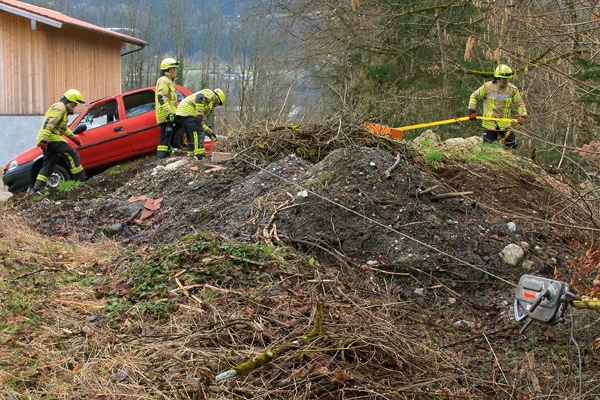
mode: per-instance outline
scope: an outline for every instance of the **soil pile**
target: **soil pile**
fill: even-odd
[[[154,388],[182,398],[320,398],[499,398],[527,398],[532,392],[528,382],[535,368],[510,352],[527,352],[526,337],[517,333],[511,308],[515,284],[523,273],[551,275],[555,269],[566,272],[574,257],[582,253],[587,240],[586,230],[571,227],[592,227],[590,209],[570,201],[564,185],[533,164],[499,148],[504,155],[500,166],[468,161],[459,154],[472,152],[478,141],[450,151],[459,155],[454,161],[432,162],[416,145],[372,135],[360,127],[331,120],[321,125],[248,130],[221,142],[216,149],[236,156],[218,164],[200,162],[179,155],[160,161],[150,156],[113,168],[88,180],[87,185],[66,193],[56,192],[35,201],[25,194],[9,199],[10,208],[45,235],[93,243],[109,238],[134,252],[174,243],[190,233],[206,232],[243,243],[286,246],[310,257],[290,269],[271,269],[265,265],[261,279],[232,274],[211,289],[223,295],[216,303],[200,302],[204,323],[199,322],[188,309],[196,304],[191,292],[183,292],[185,323],[153,326],[151,336],[129,330],[124,335],[137,335],[150,358],[138,361],[145,367],[127,369],[121,382]],[[282,358],[242,379],[219,385],[212,380],[216,374],[269,348],[279,350]],[[523,247],[528,268],[506,266],[498,255],[510,243]],[[529,328],[541,340],[569,343],[565,325],[549,330],[541,324]],[[116,277],[102,289],[111,293],[127,287],[126,279]],[[325,328],[312,343],[298,341],[318,323]],[[490,379],[488,356],[500,367],[502,379]],[[598,354],[585,356],[590,370],[598,371]],[[551,375],[539,379],[549,384],[559,374],[553,365]],[[568,374],[558,380],[566,387],[576,384]],[[202,359],[202,366],[189,367],[194,354]],[[598,375],[586,385],[598,388]],[[184,289],[183,275],[172,275]],[[151,337],[162,337],[161,346],[151,342]],[[450,153],[448,144],[439,143],[438,148]],[[551,356],[541,362],[555,363]]]

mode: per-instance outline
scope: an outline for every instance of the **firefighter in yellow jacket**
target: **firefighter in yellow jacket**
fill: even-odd
[[[157,156],[160,160],[170,155],[170,146],[173,130],[173,125],[175,121],[175,117],[177,97],[177,93],[173,82],[176,78],[178,69],[180,65],[178,61],[172,58],[166,58],[161,61],[160,67],[161,75],[156,82],[156,95],[155,106],[157,123],[160,128],[160,134],[157,149]]]
[[[494,79],[485,83],[471,94],[468,107],[469,109],[469,119],[475,120],[477,116],[476,109],[477,102],[479,99],[483,100],[483,116],[495,118],[510,118],[511,108],[516,108],[519,115],[518,120],[519,125],[523,125],[527,117],[527,112],[525,104],[517,87],[508,81],[514,76],[513,72],[511,68],[504,64],[500,64],[495,70],[494,75]],[[516,146],[516,137],[514,132],[510,128],[511,122],[483,120],[482,125],[484,129],[483,136],[483,142],[486,143],[499,141],[503,143],[505,147],[514,149]]]
[[[213,90],[209,89],[204,89],[192,94],[181,101],[177,108],[176,114],[178,124],[182,124],[186,132],[187,142],[187,155],[199,159],[205,158],[204,139],[205,133],[214,141],[218,140],[211,128],[206,125],[205,120],[212,112],[215,106],[224,105],[226,97],[222,89],[218,88]]]
[[[68,89],[57,103],[52,104],[46,113],[43,122],[36,139],[37,146],[41,148],[43,152],[43,164],[38,174],[35,182],[33,188],[28,189],[28,193],[34,193],[43,190],[46,186],[47,180],[52,173],[60,155],[63,156],[68,163],[71,176],[76,180],[85,181],[86,177],[85,172],[80,163],[79,153],[64,140],[63,136],[67,137],[80,147],[82,143],[67,126],[68,120],[68,116],[72,115],[76,106],[84,103],[81,92],[75,89]]]

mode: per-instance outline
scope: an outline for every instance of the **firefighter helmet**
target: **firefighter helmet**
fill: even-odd
[[[512,78],[513,76],[513,72],[511,68],[507,65],[506,64],[502,64],[495,68],[494,77],[497,78]]]
[[[64,92],[63,96],[70,102],[81,104],[85,103],[84,102],[82,95],[80,91],[75,89],[70,89],[65,92]]]
[[[164,71],[168,70],[172,68],[179,68],[180,64],[179,61],[178,61],[173,58],[164,58],[161,62],[160,66],[160,70]]]
[[[218,97],[220,101],[221,105],[222,105],[225,103],[226,97],[222,89],[218,88],[217,88],[213,90],[214,92]]]

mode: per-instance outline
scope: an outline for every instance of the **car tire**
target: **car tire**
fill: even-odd
[[[181,126],[176,129],[171,140],[171,146],[178,149],[184,149],[184,151],[187,147],[187,138],[185,133],[185,129]]]
[[[66,181],[70,179],[70,175],[66,169],[62,166],[57,164],[54,168],[54,170],[48,178],[46,186],[50,188],[56,188],[61,181]]]

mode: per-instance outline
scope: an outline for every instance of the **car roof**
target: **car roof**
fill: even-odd
[[[102,101],[106,99],[117,97],[124,96],[140,92],[150,90],[155,91],[155,86],[149,86],[147,87],[135,89],[120,93],[108,96],[106,96],[102,98],[94,100],[88,103],[86,106]],[[190,90],[180,85],[176,84],[174,86],[179,90],[185,93],[186,92],[191,92]]]

